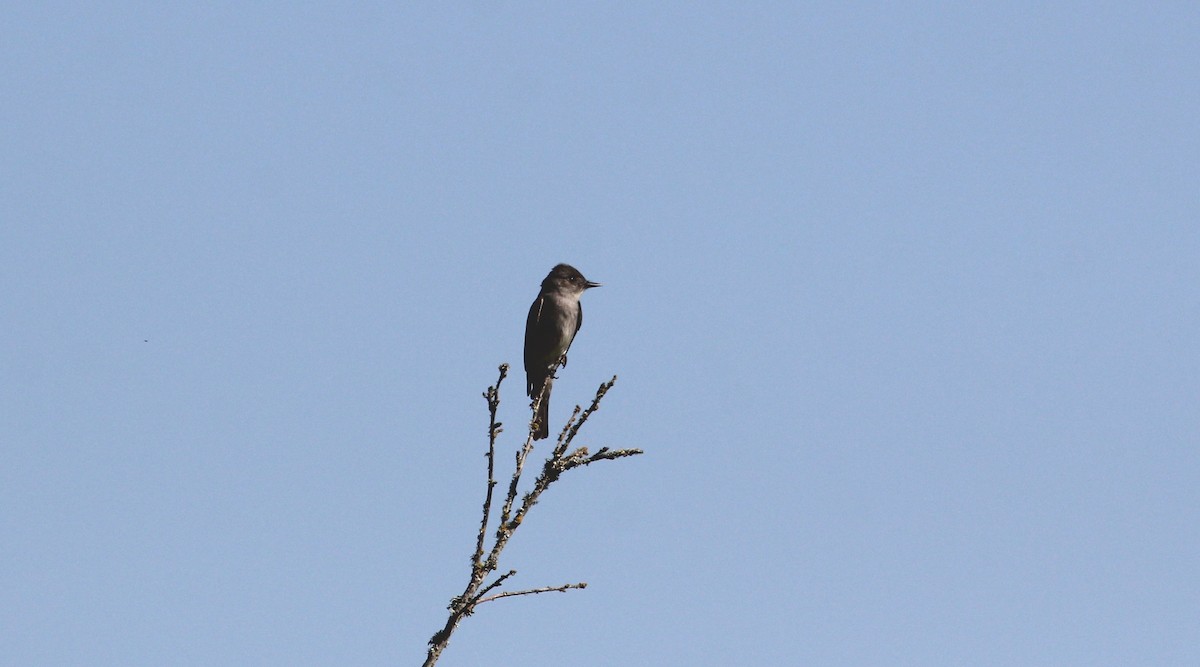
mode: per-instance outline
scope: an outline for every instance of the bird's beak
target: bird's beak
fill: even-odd
[[[585,289],[588,288],[593,288],[602,286],[602,284],[590,281],[585,282]]]

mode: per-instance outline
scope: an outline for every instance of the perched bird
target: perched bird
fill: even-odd
[[[540,291],[530,308],[526,324],[524,352],[524,363],[527,376],[527,394],[536,401],[545,386],[545,392],[536,415],[537,429],[534,435],[535,440],[548,437],[548,407],[553,378],[552,368],[560,361],[566,366],[566,354],[582,323],[582,311],[580,299],[583,292],[600,284],[586,280],[578,270],[568,264],[559,264],[553,268],[542,282]]]

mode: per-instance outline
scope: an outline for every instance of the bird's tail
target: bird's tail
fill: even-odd
[[[540,394],[542,398],[536,415],[537,429],[534,434],[534,440],[538,440],[547,438],[549,433],[548,420],[548,409],[552,383],[550,378],[547,378],[544,387],[544,392],[535,392],[534,399]]]

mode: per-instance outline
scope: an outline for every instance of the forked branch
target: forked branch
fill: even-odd
[[[514,471],[502,504],[490,549],[485,547],[495,496],[495,451],[497,438],[503,429],[497,418],[500,386],[507,376],[509,365],[501,364],[497,383],[483,394],[488,403],[489,415],[487,462],[487,483],[480,524],[472,557],[470,578],[462,593],[452,599],[448,608],[450,613],[444,626],[430,638],[425,667],[430,667],[436,663],[462,619],[472,614],[479,605],[502,598],[587,588],[586,582],[541,587],[523,590],[491,593],[517,574],[516,570],[510,570],[485,583],[496,570],[501,552],[544,491],[566,471],[604,460],[612,460],[642,454],[640,449],[611,449],[604,446],[592,455],[585,446],[568,452],[581,427],[600,406],[600,402],[616,381],[616,376],[601,384],[590,406],[584,411],[578,405],[559,436],[555,446],[530,490],[517,502],[525,462],[532,450],[535,423],[531,421],[529,433],[523,445],[516,453]],[[535,398],[532,407],[535,415],[551,383],[547,382],[540,395]]]

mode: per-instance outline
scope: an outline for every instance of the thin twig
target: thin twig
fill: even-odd
[[[477,539],[477,543],[473,561],[473,567],[480,567],[482,558],[487,527],[489,520],[494,488],[497,483],[494,477],[495,445],[498,434],[502,431],[502,425],[496,419],[499,402],[499,387],[506,377],[509,366],[505,362],[499,366],[499,377],[497,383],[486,391],[484,396],[488,403],[490,416],[489,433],[489,442],[487,455],[488,467],[488,474],[486,494],[482,510],[482,519]]]
[[[591,404],[583,413],[572,427],[568,440],[573,440],[579,430],[592,414],[598,410],[602,400],[607,393],[614,385],[617,379],[615,374],[608,382],[601,383]]]
[[[517,596],[550,592],[565,592],[572,589],[585,589],[588,585],[585,581],[573,584],[566,584],[555,587],[544,587],[519,591],[504,592],[477,600],[477,605],[507,597],[512,597]]]
[[[583,461],[580,465],[588,465],[594,462],[602,460],[614,460],[621,458],[643,454],[644,450],[637,448],[632,448],[612,450],[604,446],[595,454]]]
[[[519,482],[523,469],[525,461],[533,448],[534,426],[540,406],[546,397],[552,381],[548,381],[543,384],[542,388],[532,405],[533,419],[530,424],[529,432],[523,446],[516,454],[516,464],[514,474],[510,481],[508,492],[501,513],[500,524],[497,529],[497,539],[509,523],[512,507],[517,495]],[[549,375],[552,379],[557,369],[557,363],[550,368]],[[498,550],[493,548],[493,554],[498,554]]]
[[[498,577],[497,579],[481,589],[474,597],[473,605],[477,605],[481,601],[480,598],[496,588],[502,585],[505,580],[517,574],[517,570],[510,570],[510,571]]]
[[[508,492],[501,513],[500,521],[496,531],[496,540],[487,561],[494,567],[497,558],[523,517],[524,512],[519,512],[517,516],[512,516],[512,509],[518,493],[519,482],[522,475],[525,463],[534,446],[534,426],[540,405],[546,398],[552,383],[552,379],[557,371],[559,362],[551,366],[549,373],[550,380],[544,383],[539,395],[533,400],[532,409],[535,418],[531,423],[529,432],[521,449],[517,452],[514,473],[510,481]]]
[[[565,423],[560,433],[554,450],[551,458],[556,458],[561,456],[566,449],[570,441],[569,435],[572,427],[578,418],[581,412],[581,407],[576,404],[571,415]]]

